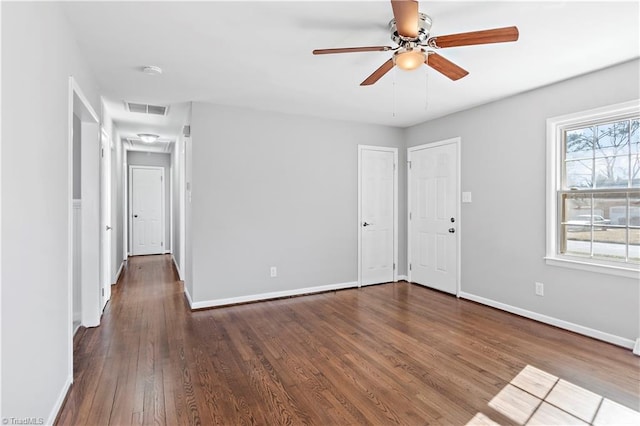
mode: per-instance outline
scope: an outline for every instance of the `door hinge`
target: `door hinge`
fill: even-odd
[[[411,168],[412,162],[411,161],[407,161],[409,168],[410,170]]]
[[[412,220],[412,214],[413,213],[409,212],[409,220]]]
[[[163,176],[160,176],[161,183],[163,180]]]
[[[397,269],[396,268],[396,264],[394,262],[393,264],[393,270]]]
[[[103,298],[105,294],[104,289],[103,287],[101,290],[102,297],[103,295]]]
[[[410,262],[409,267],[410,272],[412,269],[412,265]]]
[[[396,169],[396,163],[394,163],[393,168],[394,172]]]
[[[104,148],[101,148],[101,156],[103,159],[104,155]]]
[[[163,242],[161,242],[161,246],[163,246]]]

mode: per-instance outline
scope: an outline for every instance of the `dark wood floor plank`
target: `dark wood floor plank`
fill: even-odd
[[[56,424],[65,425],[86,424],[249,425],[286,424],[465,424],[479,412],[501,424],[516,424],[509,414],[488,405],[525,367],[532,366],[636,410],[640,408],[640,359],[627,350],[406,282],[402,282],[193,312],[189,311],[170,256],[143,256],[130,259],[103,315],[101,327],[79,330],[74,341],[74,381]]]

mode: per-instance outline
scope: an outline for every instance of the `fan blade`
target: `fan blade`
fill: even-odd
[[[387,61],[375,71],[360,84],[362,86],[366,86],[371,85],[375,83],[383,76],[394,67],[393,59],[390,59]]]
[[[315,55],[327,54],[344,53],[362,52],[385,51],[392,50],[392,47],[388,46],[371,46],[367,47],[359,47],[343,48],[321,49],[317,49],[312,52]]]
[[[465,70],[447,59],[438,54],[434,52],[430,52],[425,63],[427,65],[454,81],[459,79],[467,75],[468,71]]]
[[[427,43],[430,47],[437,48],[444,48],[462,46],[494,43],[509,42],[518,40],[519,32],[516,26],[471,32],[440,36],[430,38]]]
[[[392,7],[398,34],[401,36],[409,38],[416,38],[418,35],[418,2],[414,0],[391,0]]]

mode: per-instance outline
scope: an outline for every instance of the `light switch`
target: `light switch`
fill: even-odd
[[[462,192],[462,203],[471,203],[472,201],[472,196],[471,192]]]

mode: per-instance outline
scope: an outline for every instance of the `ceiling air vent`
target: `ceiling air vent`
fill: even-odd
[[[143,104],[138,103],[126,102],[127,108],[130,112],[142,113],[146,114],[161,115],[163,116],[167,114],[168,107],[162,106]]]

